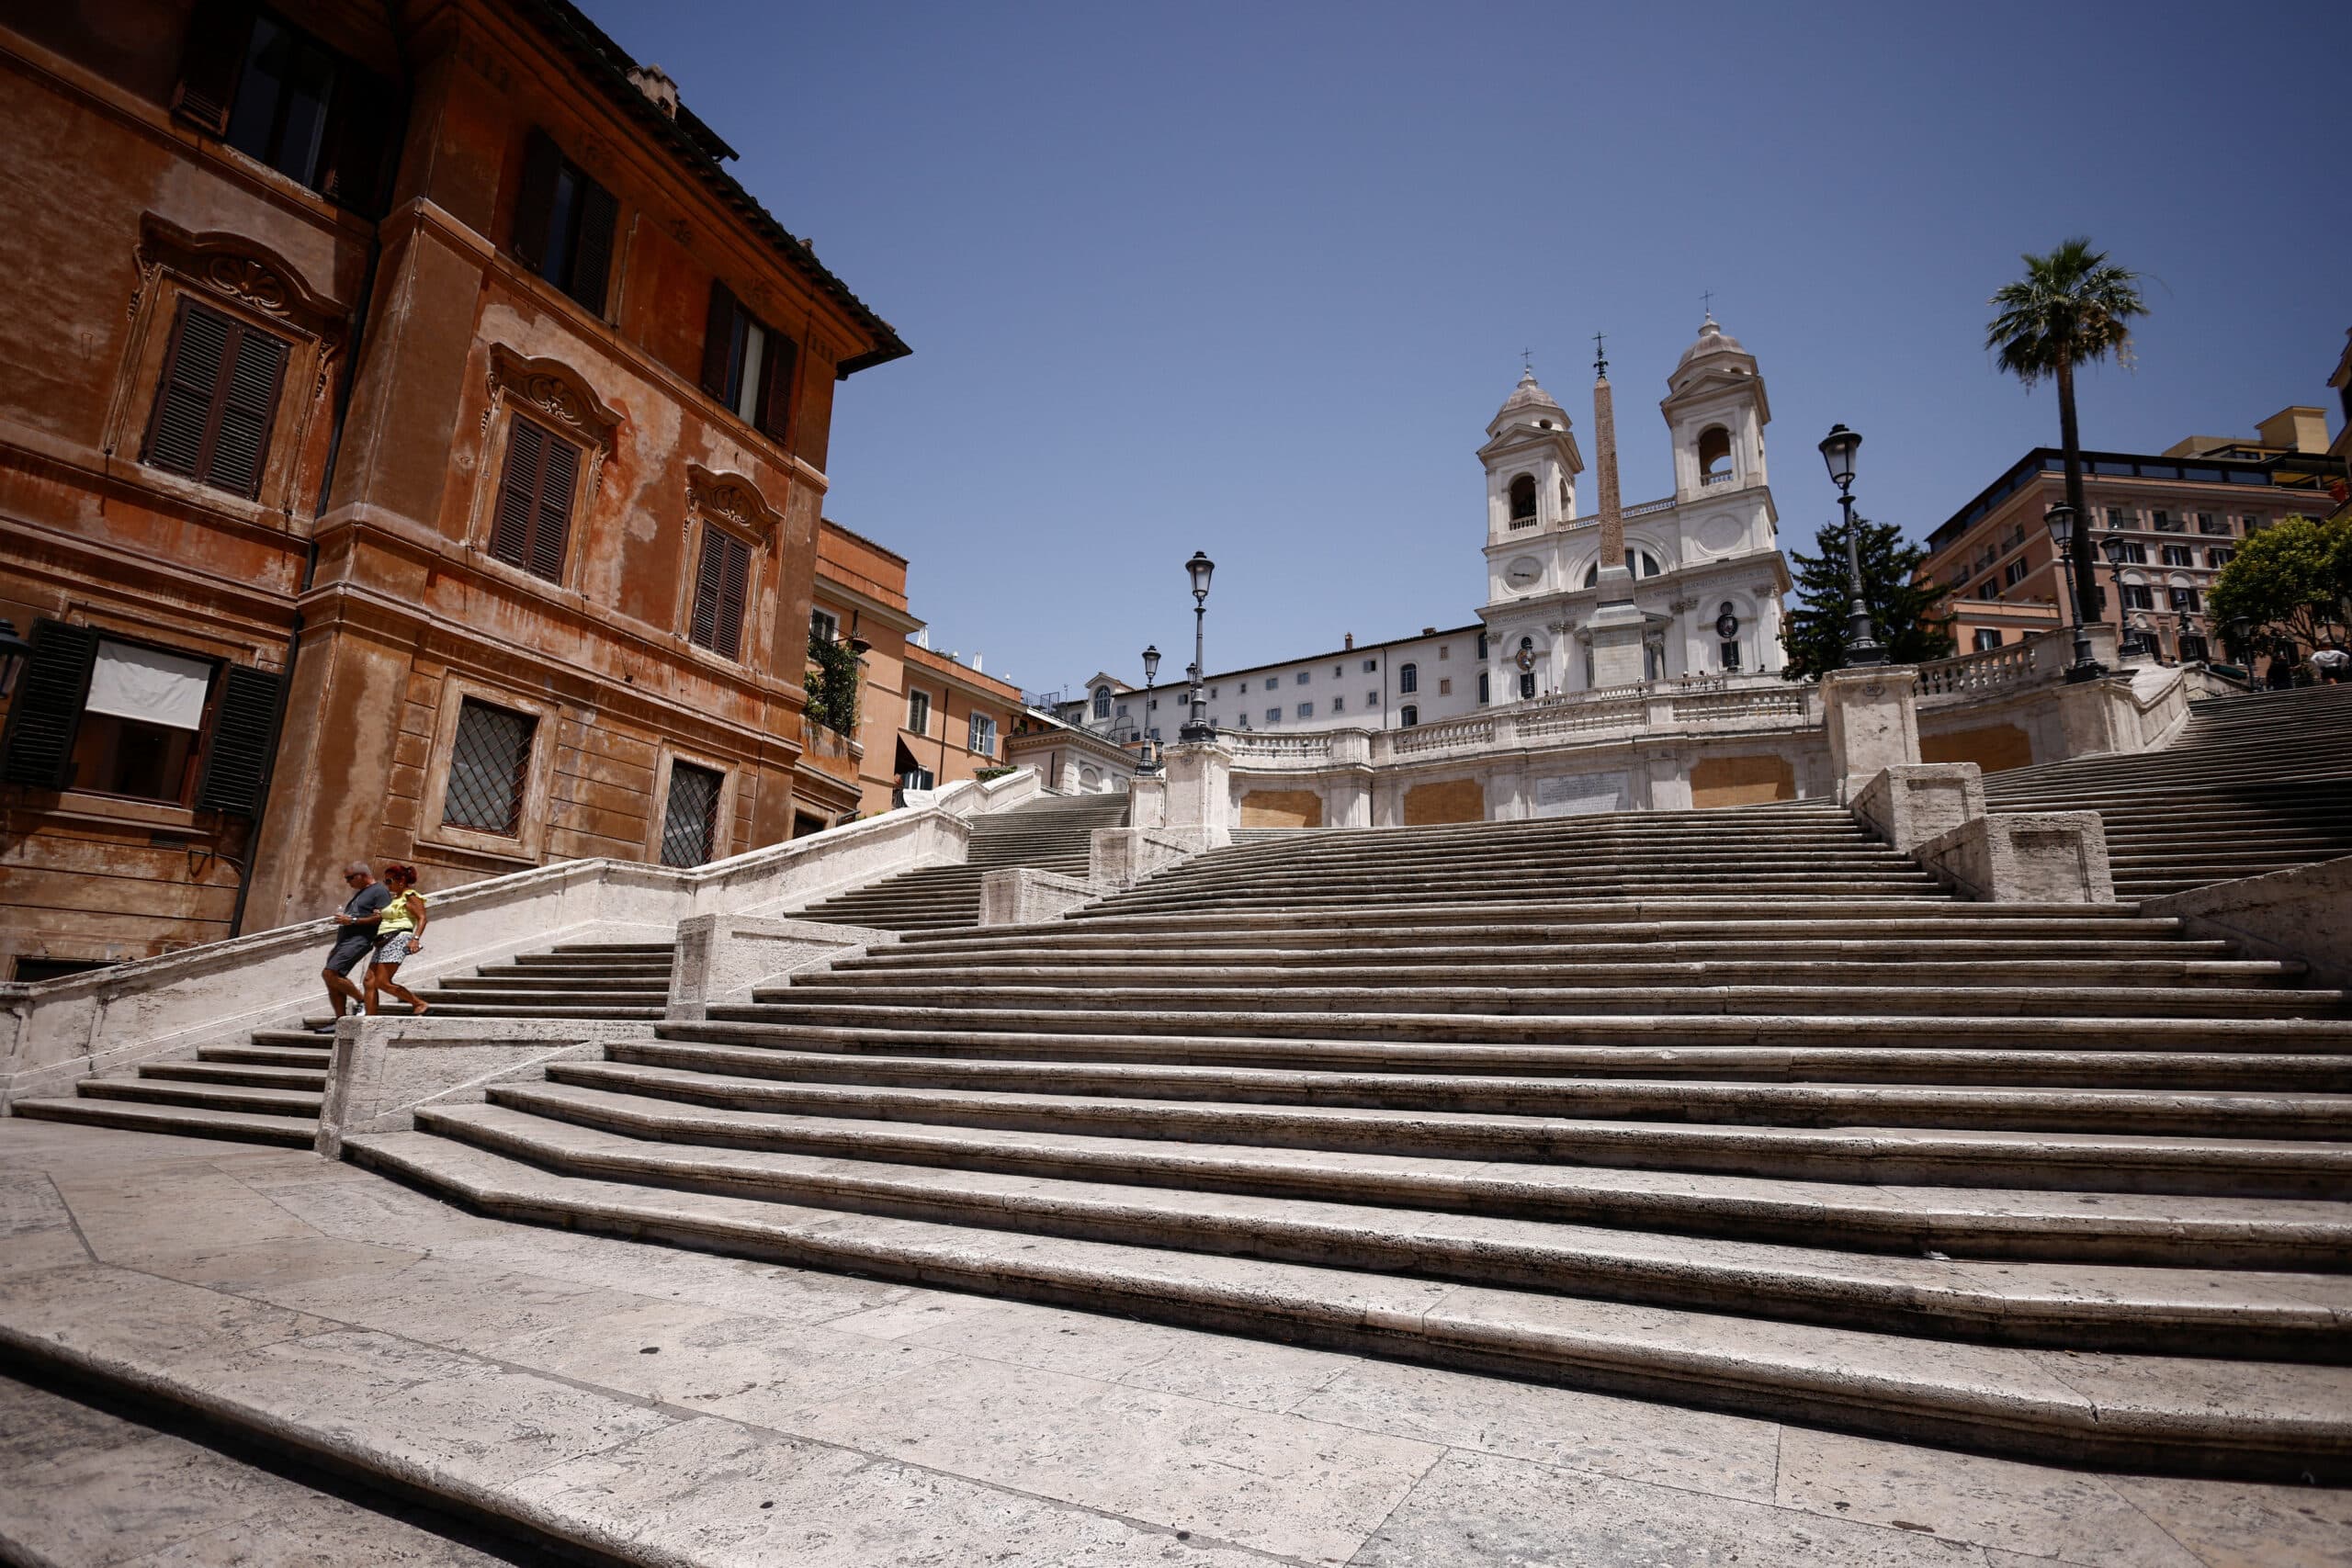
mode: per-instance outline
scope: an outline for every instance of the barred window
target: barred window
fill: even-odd
[[[717,840],[718,815],[724,775],[717,771],[680,761],[673,763],[661,849],[661,864],[685,869],[700,865],[710,860]]]
[[[511,837],[518,832],[537,720],[531,716],[498,707],[469,697],[462,699],[445,797],[444,822],[450,826]]]

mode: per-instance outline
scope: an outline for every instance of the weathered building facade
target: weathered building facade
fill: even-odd
[[[565,0],[430,0],[271,10],[229,0],[131,0],[105,7],[16,8],[0,33],[0,136],[19,152],[0,181],[0,255],[16,299],[0,329],[0,607],[34,642],[0,742],[0,974],[27,979],[311,917],[336,900],[338,863],[360,856],[414,861],[430,886],[594,854],[690,863],[789,837],[808,773],[802,681],[833,383],[906,351],[895,334],[733,181],[721,141]]]

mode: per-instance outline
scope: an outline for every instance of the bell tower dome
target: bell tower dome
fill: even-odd
[[[1764,384],[1754,357],[1708,314],[1694,343],[1685,351],[1669,378],[1669,392],[1660,406],[1669,428],[1676,474],[1676,498],[1679,502],[1767,482],[1763,427],[1771,418]]]
[[[1530,367],[1487,427],[1489,439],[1476,453],[1487,472],[1489,512],[1489,545],[1563,526],[1576,517],[1575,479],[1584,467],[1566,412],[1540,385]]]

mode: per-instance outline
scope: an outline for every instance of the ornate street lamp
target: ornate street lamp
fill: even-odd
[[[2130,621],[2121,571],[2128,561],[2132,542],[2110,536],[2100,547],[2110,566],[2119,632],[2119,653],[2138,652],[2139,639]]]
[[[1888,662],[1888,650],[1876,640],[1864,594],[1863,581],[1859,563],[1858,535],[1850,491],[1860,436],[1841,423],[1835,424],[1819,446],[1833,482],[1839,488],[1849,561],[1850,605],[1849,640],[1845,661],[1847,667],[1883,665]]]
[[[2068,682],[2088,682],[2105,674],[2104,667],[2097,661],[2081,613],[2081,596],[2076,575],[2086,570],[2080,559],[2078,522],[2075,509],[2062,501],[2049,509],[2044,518],[2058,553],[2065,558],[2069,576],[2067,596],[2072,608],[2074,661],[2065,673]]]
[[[1204,667],[1204,607],[1215,563],[1203,551],[1197,551],[1185,562],[1196,607],[1195,657],[1190,671],[1189,720],[1180,730],[1180,739],[1189,743],[1206,742],[1215,739],[1215,730],[1206,721],[1201,676]]]
[[[1151,694],[1161,656],[1156,645],[1148,646],[1141,656],[1145,677],[1145,697],[1146,706],[1138,773],[1148,775],[1157,773],[1159,766],[1149,721],[1150,705],[1154,700]]]
[[[18,635],[12,620],[0,618],[0,701],[7,698],[13,691],[17,678],[32,650],[32,643]]]

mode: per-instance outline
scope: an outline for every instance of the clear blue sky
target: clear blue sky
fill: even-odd
[[[1136,668],[1144,643],[1190,656],[1183,558],[1205,547],[1219,564],[1209,615],[1210,663],[1222,669],[1471,620],[1484,595],[1482,476],[1472,454],[1532,346],[1538,374],[1574,417],[1590,464],[1589,333],[1608,332],[1628,502],[1670,490],[1658,397],[1712,288],[1719,319],[1758,355],[1776,417],[1768,433],[1784,542],[1805,547],[1835,500],[1813,446],[1834,420],[1865,434],[1857,492],[1868,513],[1924,535],[2030,446],[2056,441],[2055,399],[2001,378],[1981,347],[1985,298],[2034,251],[2082,231],[2152,278],[2136,371],[2095,371],[2080,390],[2086,445],[2154,451],[2189,433],[2237,434],[2290,402],[2333,403],[2324,382],[2352,323],[2352,6],[2112,4],[1664,6],[1368,3],[786,6],[747,0],[585,0],[600,25],[679,80],[685,101],[741,151],[738,176],[906,338],[915,353],[839,389],[828,514],[910,557],[912,594],[935,639],[1037,691]]]

